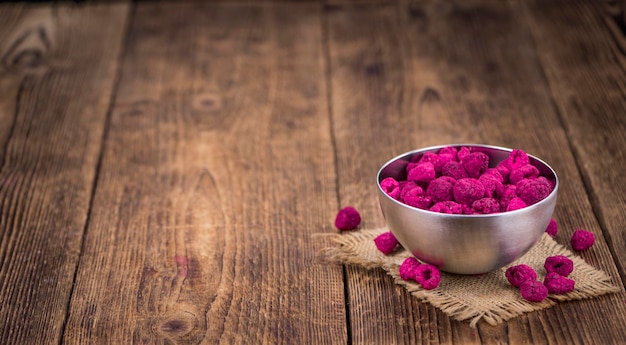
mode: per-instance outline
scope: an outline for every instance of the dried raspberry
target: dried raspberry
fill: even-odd
[[[515,185],[504,185],[504,190],[501,196],[500,195],[501,210],[506,211],[509,203],[512,199],[517,198],[516,189]]]
[[[439,175],[442,171],[442,169],[443,165],[450,161],[456,161],[456,155],[447,154],[443,154],[439,153],[437,161],[433,162],[435,170]]]
[[[456,180],[450,177],[446,176],[442,176],[430,182],[425,193],[432,198],[433,202],[448,201],[453,200],[453,188]]]
[[[575,285],[575,281],[566,277],[562,276],[555,272],[549,272],[544,279],[543,285],[546,286],[548,293],[553,294],[562,294],[570,292],[574,290]]]
[[[374,240],[376,246],[380,251],[386,255],[390,254],[396,247],[399,243],[395,236],[390,232],[384,232],[376,237]]]
[[[399,199],[400,200],[404,202],[405,197],[408,195],[416,196],[420,196],[425,194],[424,190],[416,183],[413,181],[402,181],[401,185],[401,189]]]
[[[514,184],[524,179],[533,179],[539,177],[539,171],[534,165],[528,164],[515,169],[510,172],[509,179],[510,183]]]
[[[512,150],[512,151],[507,159],[510,163],[510,168],[511,172],[522,166],[530,164],[530,160],[526,152],[522,150],[516,149]]]
[[[496,199],[492,198],[482,198],[477,200],[472,203],[472,208],[476,213],[481,214],[488,214],[500,212],[500,203]]]
[[[508,181],[511,169],[510,170],[510,166],[511,165],[507,166],[508,161],[505,160],[498,164],[495,169],[498,171],[503,178],[503,183]]]
[[[335,220],[335,225],[338,229],[343,230],[350,230],[354,229],[359,225],[361,221],[361,217],[358,211],[354,207],[348,206],[341,209],[338,213]]]
[[[407,194],[403,200],[403,202],[407,205],[417,208],[422,209],[429,209],[432,204],[432,200],[430,196],[426,195],[414,195],[410,193],[407,193]]]
[[[488,168],[483,174],[483,175],[490,176],[494,178],[501,183],[505,182],[504,181],[503,177],[499,171],[495,168]]]
[[[441,171],[442,176],[448,176],[453,178],[456,180],[469,177],[469,176],[467,172],[459,162],[453,161],[449,161],[442,166],[442,173]]]
[[[461,214],[463,213],[463,209],[461,205],[453,201],[443,201],[436,203],[431,207],[430,206],[430,211],[441,213],[450,214]]]
[[[485,196],[485,188],[479,180],[472,178],[464,178],[456,181],[453,191],[454,198],[456,202],[463,204],[471,205],[475,201]]]
[[[478,214],[470,205],[462,204],[462,213],[465,214]]]
[[[548,293],[547,287],[540,282],[535,280],[525,280],[520,286],[520,292],[523,298],[529,301],[534,302],[541,302],[547,297]]]
[[[470,148],[466,147],[462,147],[457,151],[457,155],[459,162],[462,161],[463,158],[471,153],[471,152]]]
[[[387,177],[380,182],[380,186],[383,191],[388,195],[394,199],[399,199],[401,189],[400,188],[400,183],[393,178],[391,177]]]
[[[520,287],[521,284],[526,281],[529,280],[533,281],[536,280],[537,275],[533,268],[529,266],[524,264],[519,264],[521,265],[511,266],[505,271],[505,275],[510,284],[516,287]]]
[[[551,219],[545,231],[547,233],[552,237],[554,237],[557,235],[558,231],[558,225],[555,219]]]
[[[421,265],[421,264],[417,259],[413,257],[409,257],[403,261],[399,268],[399,274],[402,279],[406,281],[413,280],[415,280],[417,267]]]
[[[549,183],[547,179],[524,179],[516,183],[516,192],[519,197],[528,205],[532,205],[542,200],[548,196],[551,192],[553,188]]]
[[[439,285],[441,279],[440,272],[435,266],[428,264],[422,264],[417,266],[415,270],[415,279],[423,288],[427,290],[431,290],[435,288]]]
[[[412,169],[408,173],[407,180],[411,181],[422,182],[429,182],[435,179],[436,175],[433,164],[429,162],[422,163],[420,162]]]
[[[558,255],[554,256],[551,256],[545,259],[544,267],[547,272],[554,272],[564,277],[568,276],[573,270],[574,266],[573,261],[567,257],[562,255]]]
[[[579,251],[585,250],[589,248],[594,244],[595,238],[593,233],[582,229],[577,229],[573,234],[570,242],[573,249]]]
[[[461,159],[461,163],[463,167],[468,173],[469,177],[476,178],[483,174],[488,167],[489,161],[489,157],[485,154],[481,152],[474,152],[465,156]]]
[[[454,161],[458,161],[457,153],[458,151],[455,147],[449,146],[448,147],[444,147],[440,149],[438,153],[441,155],[443,155],[443,154],[452,156],[452,157]]]
[[[527,207],[527,205],[521,198],[516,197],[512,199],[511,199],[508,204],[506,210],[507,211],[512,211],[520,209]]]
[[[504,186],[501,181],[502,179],[501,175],[494,169],[495,173],[485,173],[477,179],[482,183],[485,188],[486,196],[490,197],[494,197],[501,196],[504,191]]]

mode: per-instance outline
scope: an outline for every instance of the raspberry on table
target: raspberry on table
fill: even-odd
[[[350,206],[346,206],[340,210],[336,216],[335,225],[338,229],[343,230],[352,230],[356,228],[361,222],[361,217],[358,211],[354,207]]]
[[[485,196],[485,188],[482,184],[478,179],[470,178],[464,178],[459,180],[455,183],[453,191],[454,199],[458,203],[471,205],[475,201]]]
[[[489,161],[489,157],[485,154],[481,152],[474,152],[465,156],[461,159],[461,163],[463,167],[471,178],[479,178],[485,171],[488,167]]]
[[[400,187],[400,183],[397,181],[392,177],[387,177],[380,182],[380,186],[383,191],[392,198],[398,200],[400,195],[401,188]]]
[[[453,188],[456,180],[448,176],[442,176],[430,182],[425,193],[432,198],[433,202],[448,201],[453,200]]]
[[[410,257],[405,259],[402,263],[399,268],[399,274],[402,279],[406,281],[413,280],[415,280],[417,267],[421,265],[421,264],[417,259],[413,257]]]
[[[415,270],[415,279],[423,288],[427,290],[431,290],[435,288],[439,285],[441,278],[440,272],[437,267],[429,264],[422,264],[417,266]]]
[[[562,276],[555,272],[549,272],[544,279],[543,285],[546,286],[548,293],[553,294],[562,294],[570,292],[574,290],[575,285],[575,281],[566,277]]]
[[[453,201],[442,201],[435,203],[431,208],[430,206],[430,211],[441,213],[450,214],[462,214],[463,210],[462,205],[459,204]]]
[[[554,237],[557,235],[558,231],[558,225],[555,219],[553,218],[552,218],[549,223],[545,231],[549,235],[552,237]]]
[[[441,174],[444,176],[448,176],[453,178],[456,180],[469,177],[468,173],[467,172],[463,167],[460,162],[454,161],[449,161],[442,165],[442,169]]]
[[[423,162],[425,163],[420,162],[413,168],[408,172],[407,180],[411,181],[422,182],[429,182],[435,179],[436,175],[435,169],[433,164],[429,162]]]
[[[519,287],[524,282],[528,280],[534,281],[537,277],[537,275],[533,268],[529,266],[524,264],[519,264],[521,265],[511,266],[505,271],[505,275],[510,284],[515,287]]]
[[[557,255],[555,256],[551,256],[545,259],[544,267],[548,273],[550,272],[554,272],[564,277],[568,276],[573,271],[574,265],[572,260],[565,256],[561,255]]]
[[[390,254],[396,247],[399,243],[395,236],[394,236],[392,232],[384,232],[376,237],[374,240],[377,249],[386,255]]]
[[[573,234],[570,241],[571,245],[574,250],[580,251],[585,250],[589,248],[593,245],[595,241],[595,237],[592,232],[581,229],[577,229]]]
[[[548,294],[548,290],[546,286],[540,282],[536,280],[525,280],[520,286],[520,293],[524,299],[533,302],[541,302],[546,298]]]

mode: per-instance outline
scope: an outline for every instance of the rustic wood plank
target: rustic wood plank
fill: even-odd
[[[540,2],[534,1],[528,3],[527,15],[537,44],[539,55],[570,141],[594,205],[594,210],[612,250],[621,273],[622,281],[626,282],[626,243],[623,233],[626,228],[626,184],[623,175],[626,164],[626,74],[624,70],[626,63],[625,15],[623,6],[587,1],[565,2],[558,1]]]
[[[420,147],[450,143],[476,142],[521,148],[550,162],[557,171],[563,183],[555,216],[564,225],[557,239],[564,244],[574,224],[585,227],[597,233],[598,240],[593,250],[584,254],[587,261],[611,274],[619,285],[619,275],[588,198],[565,132],[555,108],[525,22],[507,3],[488,1],[455,2],[429,1],[396,6],[335,6],[328,11],[332,90],[332,113],[337,155],[338,184],[341,204],[352,204],[361,209],[365,219],[364,227],[377,227],[385,225],[375,195],[375,174],[380,165],[397,154]],[[622,325],[626,322],[624,292],[591,300],[565,303],[544,311],[528,314],[497,327],[481,324],[475,334],[467,324],[452,321],[426,304],[416,304],[380,271],[366,271],[350,267],[347,271],[352,339],[354,344],[382,342],[405,343],[447,343],[490,342],[584,344],[599,340],[610,343],[626,339]],[[390,306],[399,305],[413,306],[407,310],[390,312]]]
[[[332,220],[337,207],[335,178],[326,93],[319,6],[283,4],[255,6],[188,3],[138,3],[133,21],[118,95],[113,114],[91,220],[89,225],[64,341],[69,344],[102,343],[136,344],[199,343],[337,344],[347,342],[341,265],[319,262],[318,251],[331,243],[318,233],[332,231]]]
[[[87,6],[2,4],[0,8],[0,294],[0,344],[59,344],[85,227],[106,117],[115,80],[128,6],[124,4],[105,6]]]

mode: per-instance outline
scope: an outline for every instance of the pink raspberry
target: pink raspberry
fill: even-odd
[[[441,154],[441,152],[438,156],[438,159],[434,164],[435,171],[440,174],[441,174],[443,165],[450,161],[456,161],[456,155],[446,154]]]
[[[407,180],[411,181],[422,182],[429,182],[435,179],[436,175],[433,164],[429,162],[422,163],[420,162],[412,169],[408,173]]]
[[[350,230],[354,229],[359,225],[361,221],[361,217],[358,211],[354,207],[348,206],[341,209],[338,213],[335,220],[335,225],[338,229],[343,230]]]
[[[453,191],[454,198],[456,202],[463,204],[471,205],[475,201],[485,196],[485,188],[479,180],[472,178],[464,178],[457,181],[454,186]]]
[[[551,219],[545,231],[547,233],[552,237],[554,237],[557,235],[558,231],[558,225],[555,219]]]
[[[462,204],[462,213],[465,214],[469,215],[472,214],[478,214],[473,208],[472,206],[464,204]]]
[[[410,257],[405,259],[402,263],[399,268],[399,274],[402,279],[406,281],[413,280],[415,280],[417,267],[421,265],[421,264],[417,259],[413,257]]]
[[[465,156],[461,159],[461,163],[463,167],[468,173],[469,177],[476,178],[483,174],[488,167],[489,161],[489,157],[485,154],[481,152],[474,152]]]
[[[497,199],[486,197],[488,198],[482,198],[473,202],[472,207],[473,211],[479,214],[488,214],[500,212],[500,204]]]
[[[380,182],[380,186],[383,191],[392,198],[398,200],[399,198],[401,189],[400,188],[400,183],[393,178],[391,177],[387,177]]]
[[[449,146],[448,147],[444,147],[440,149],[438,153],[441,155],[445,154],[448,155],[452,156],[453,159],[451,160],[458,161],[457,153],[458,151],[455,147]]]
[[[402,181],[404,182],[402,185],[400,193],[399,200],[403,201],[404,203],[404,199],[408,196],[406,195],[420,196],[425,194],[424,190],[416,183],[413,181]]]
[[[485,173],[477,179],[482,183],[485,188],[487,197],[492,197],[501,196],[504,191],[504,186],[501,181],[502,177],[497,171],[494,173]]]
[[[457,151],[457,155],[459,162],[462,161],[463,158],[471,153],[471,152],[470,148],[466,147],[462,147]]]
[[[456,180],[450,177],[446,176],[442,176],[430,182],[425,193],[432,198],[433,202],[448,201],[453,200],[453,188]]]
[[[595,238],[593,233],[582,229],[577,229],[573,234],[570,241],[571,245],[574,250],[580,251],[585,250],[589,248],[594,244]]]
[[[505,275],[510,284],[515,287],[519,287],[524,282],[528,280],[534,281],[537,277],[537,275],[533,268],[529,266],[524,264],[519,264],[521,265],[511,266],[505,271]]]
[[[555,294],[562,294],[570,292],[574,290],[575,285],[575,281],[566,277],[562,276],[555,272],[549,272],[544,279],[543,285],[546,286],[548,293]]]
[[[506,184],[508,185],[504,185],[504,190],[501,196],[500,195],[501,210],[506,211],[509,203],[512,199],[517,198],[516,189],[515,185],[514,185]]]
[[[516,149],[512,150],[512,151],[507,159],[510,163],[510,168],[511,172],[516,169],[522,166],[530,164],[530,160],[526,152],[522,150]]]
[[[539,177],[539,171],[534,165],[529,164],[520,167],[512,171],[509,176],[509,180],[511,184],[515,184],[523,179],[533,179]]]
[[[428,264],[422,264],[417,266],[415,270],[415,279],[423,288],[427,290],[431,290],[435,288],[439,285],[441,279],[440,272],[435,266]]]
[[[434,204],[430,209],[430,211],[441,213],[450,214],[461,214],[463,213],[463,209],[461,205],[453,201],[442,201]]]
[[[508,161],[505,160],[505,161],[500,162],[496,167],[495,169],[500,173],[503,178],[503,183],[508,181],[511,169],[510,170],[510,165],[507,166]]]
[[[448,176],[453,178],[456,180],[469,177],[468,173],[467,172],[459,162],[453,161],[449,161],[442,166],[442,169],[441,174],[444,176]]]
[[[546,287],[541,282],[534,280],[525,280],[520,286],[520,292],[523,298],[529,301],[534,302],[540,302],[544,300],[548,295],[548,291]]]
[[[426,195],[416,195],[409,193],[407,193],[407,194],[403,200],[403,202],[407,205],[417,208],[426,210],[429,209],[432,204],[432,200],[430,196]]]
[[[511,199],[508,204],[506,210],[507,211],[512,211],[520,209],[527,207],[527,205],[521,198],[516,197],[512,199]]]
[[[573,271],[574,265],[572,260],[565,256],[561,255],[557,255],[555,256],[551,256],[545,259],[544,267],[547,272],[554,272],[564,277],[568,276]]]
[[[390,254],[396,247],[399,243],[395,236],[390,232],[384,232],[376,237],[374,240],[375,244],[379,251],[380,251],[386,255]]]
[[[516,192],[519,197],[528,205],[532,205],[544,199],[550,194],[552,190],[552,186],[548,183],[547,179],[540,179],[523,179],[516,183]]]

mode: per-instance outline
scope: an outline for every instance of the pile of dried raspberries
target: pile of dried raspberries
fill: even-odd
[[[379,186],[391,197],[410,206],[435,212],[453,214],[486,214],[511,211],[535,204],[549,195],[554,188],[555,182],[541,175],[539,170],[531,164],[528,155],[522,150],[513,150],[508,157],[493,168],[489,168],[489,158],[485,153],[474,151],[468,147],[443,147],[437,153],[427,152],[420,156],[416,156],[406,167],[407,180],[398,181],[391,177],[383,179]]]
[[[537,281],[537,274],[530,266],[523,264],[509,267],[505,272],[505,275],[510,284],[520,289],[521,296],[526,300],[533,302],[541,302],[550,294],[562,294],[570,292],[575,288],[575,281],[566,277],[573,271],[573,261],[566,256],[558,255],[549,257],[545,260],[544,267],[547,273],[543,282]]]

